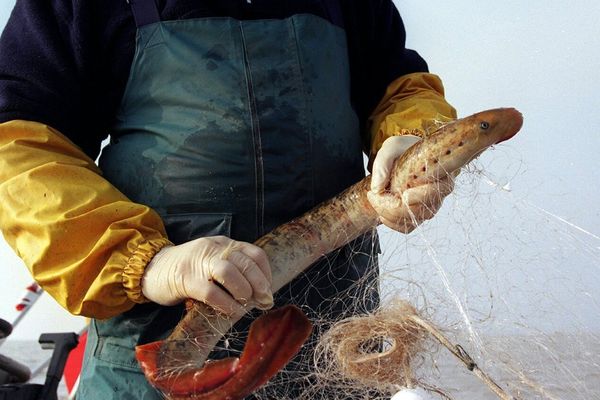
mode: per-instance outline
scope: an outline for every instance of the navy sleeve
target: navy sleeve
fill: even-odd
[[[415,51],[405,47],[406,37],[406,33],[404,25],[398,10],[391,0],[380,1],[380,3],[374,24],[375,28],[375,36],[373,39],[373,56],[382,75],[383,81],[389,83],[403,75],[416,72],[428,72],[428,67],[424,59]]]
[[[0,39],[0,122],[18,119],[31,120],[49,125],[63,133],[93,158],[97,157],[102,139],[106,136],[106,121],[102,114],[102,93],[106,93],[99,78],[101,65],[101,48],[92,31],[98,20],[93,18],[92,4],[97,3],[89,0],[18,0]]]
[[[362,123],[366,123],[369,116],[383,96],[388,85],[401,76],[416,72],[428,72],[428,65],[416,51],[405,48],[406,36],[405,28],[399,12],[391,0],[346,0],[345,6],[345,18],[348,24],[346,28],[349,39],[349,54],[351,62],[352,84],[352,96],[356,110]]]

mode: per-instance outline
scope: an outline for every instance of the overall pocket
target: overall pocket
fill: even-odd
[[[169,239],[176,244],[180,244],[197,238],[204,237],[221,235],[230,236],[232,215],[231,213],[184,213],[180,214],[174,214],[162,216]]]

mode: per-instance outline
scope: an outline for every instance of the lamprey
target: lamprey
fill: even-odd
[[[270,312],[255,321],[240,359],[230,359],[205,362],[211,350],[241,316],[223,317],[200,302],[194,302],[167,340],[137,347],[137,357],[149,381],[173,399],[242,399],[267,381],[282,368],[302,345],[310,333],[310,324],[299,310],[291,306]],[[318,259],[379,225],[379,216],[366,196],[370,186],[370,177],[366,177],[340,194],[299,217],[278,227],[254,243],[267,252],[272,270],[274,291],[280,289],[304,271]],[[484,111],[449,123],[429,134],[410,148],[395,162],[389,186],[384,194],[391,206],[402,205],[402,194],[406,189],[449,176],[453,177],[458,171],[490,146],[512,138],[521,128],[523,120],[519,112],[511,107]]]

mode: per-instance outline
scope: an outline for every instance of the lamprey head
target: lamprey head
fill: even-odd
[[[520,112],[513,108],[501,108],[485,111],[475,114],[468,118],[475,128],[483,138],[488,138],[490,144],[496,144],[512,138],[521,128],[523,124],[523,118]]]

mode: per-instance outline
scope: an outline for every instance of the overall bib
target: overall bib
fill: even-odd
[[[241,20],[226,17],[161,21],[154,0],[138,0],[131,3],[137,25],[136,50],[124,96],[111,135],[111,143],[103,150],[100,165],[105,177],[133,201],[151,206],[163,217],[170,240],[177,244],[203,236],[225,235],[238,240],[252,242],[274,228],[340,192],[363,177],[363,162],[358,119],[351,105],[349,69],[345,33],[341,27],[341,15],[337,1],[320,1],[333,23],[315,15],[299,14],[285,19]],[[183,315],[183,306],[165,307],[151,303],[140,305],[115,318],[91,323],[78,398],[86,400],[160,399],[160,395],[145,380],[134,357],[134,346],[166,337]],[[322,260],[276,294],[276,305],[291,303],[299,305],[313,318],[337,318],[352,311],[357,296],[367,299],[359,304],[361,309],[374,307],[377,302],[375,251],[376,241],[369,234]],[[228,343],[234,354],[243,347],[243,334]],[[244,333],[253,316],[239,322],[232,330]],[[368,289],[365,298],[355,284],[360,279]],[[289,389],[287,397],[296,398],[301,389]],[[227,354],[214,351],[210,358],[218,358]]]

